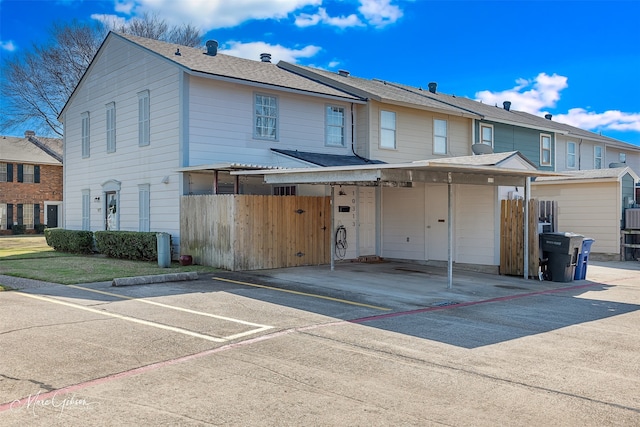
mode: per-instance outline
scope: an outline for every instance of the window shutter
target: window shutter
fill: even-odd
[[[23,182],[23,164],[18,164],[18,182]]]
[[[34,165],[34,183],[39,183],[40,181],[40,166],[38,165]]]
[[[34,225],[36,224],[40,224],[40,205],[38,204],[34,204]]]
[[[7,228],[8,230],[12,229],[13,225],[13,204],[7,204]]]
[[[7,182],[13,182],[13,165],[14,164],[11,163],[7,164]]]
[[[23,223],[23,204],[17,204],[17,223],[18,225],[22,225]]]

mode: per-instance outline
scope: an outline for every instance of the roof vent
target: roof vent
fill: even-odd
[[[176,56],[181,56],[181,54],[179,48],[177,48],[176,52],[173,54]]]
[[[435,82],[432,82],[428,83],[428,88],[429,92],[434,93],[435,95],[437,87],[437,83]]]
[[[35,132],[31,130],[28,130],[24,132],[25,138],[31,137],[35,137]]]
[[[504,101],[503,104],[503,108],[508,111],[510,111],[511,103],[510,101]]]
[[[270,63],[271,61],[271,54],[269,53],[261,53],[260,56],[261,63],[262,62]]]
[[[350,73],[348,70],[344,70],[342,69],[337,71],[340,76],[347,77],[351,74]]]
[[[215,56],[217,55],[218,45],[219,45],[217,41],[215,40],[210,40],[206,42],[206,46],[207,50],[206,54],[210,56]]]
[[[552,114],[545,114],[545,119],[550,120],[552,120]]]

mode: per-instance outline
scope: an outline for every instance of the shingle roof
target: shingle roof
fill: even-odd
[[[207,55],[202,49],[194,48],[131,35],[116,33],[110,33],[111,36],[127,40],[148,50],[184,68],[192,71],[220,77],[235,79],[248,82],[258,83],[290,89],[294,89],[306,92],[352,99],[359,99],[345,92],[297,75],[279,67],[274,63],[245,59],[219,53],[214,56]],[[175,55],[179,49],[180,55]]]
[[[303,152],[295,150],[286,150],[271,148],[272,151],[324,167],[337,166],[350,166],[372,164],[384,164],[385,162],[377,160],[373,160],[365,159],[361,157],[345,155],[338,155],[318,153],[308,152]]]
[[[540,177],[536,178],[536,182],[563,181],[572,180],[570,181],[581,180],[583,181],[588,180],[604,180],[608,179],[615,180],[619,179],[627,173],[629,173],[637,180],[638,178],[631,168],[627,167],[621,167],[617,168],[608,168],[587,170],[571,171],[565,171],[561,172],[567,176],[547,177]]]
[[[518,151],[514,151],[510,152],[504,152],[480,155],[466,156],[451,157],[427,160],[430,163],[457,164],[479,166],[496,166],[505,161],[515,156],[519,155],[523,158]],[[414,163],[419,163],[422,161],[418,161]]]
[[[421,107],[427,109],[440,111],[449,114],[461,116],[478,116],[474,112],[440,102],[424,96],[422,94],[389,84],[383,81],[366,79],[353,76],[345,76],[327,71],[280,61],[277,66],[282,68],[309,78],[317,80],[324,83],[333,85],[345,91],[350,92],[358,96],[389,103],[411,104],[417,108]]]
[[[3,136],[0,139],[0,161],[17,162],[21,162],[35,164],[40,164],[61,165],[60,157],[52,153],[30,140],[31,138]],[[62,147],[62,139],[44,138],[47,142],[48,146]]]

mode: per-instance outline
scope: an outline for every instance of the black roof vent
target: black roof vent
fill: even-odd
[[[271,61],[271,54],[269,53],[261,53],[260,56],[261,63],[262,62],[270,63]]]
[[[552,120],[552,114],[545,114],[545,119],[550,120]]]
[[[510,101],[504,101],[503,104],[503,108],[508,111],[510,111],[511,103]]]
[[[437,83],[435,82],[432,82],[428,83],[428,88],[429,92],[434,93],[435,95],[437,87]]]
[[[215,40],[210,40],[206,42],[206,46],[207,50],[206,54],[210,56],[216,56],[217,54],[218,46],[218,42]]]
[[[348,70],[344,70],[342,69],[337,71],[340,76],[347,77],[351,74],[350,73]]]

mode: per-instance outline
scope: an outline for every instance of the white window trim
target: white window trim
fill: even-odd
[[[112,153],[116,151],[116,115],[115,102],[111,102],[106,105],[106,133],[107,149],[107,153]]]
[[[594,169],[602,169],[603,167],[603,155],[604,151],[602,147],[602,146],[597,145],[595,146],[594,147]],[[600,161],[600,165],[598,168],[597,163],[598,158]],[[598,157],[597,152],[599,148],[600,150],[600,154]]]
[[[577,155],[576,148],[577,150],[577,145],[575,142],[571,141],[567,141],[566,154],[566,167],[569,169],[576,169],[577,167]],[[569,163],[569,159],[572,155],[573,157],[573,165],[572,167]],[[574,148],[574,149],[573,153],[570,153],[569,148],[572,144]]]
[[[550,134],[540,134],[540,166],[552,166],[552,139]],[[543,154],[545,150],[543,145],[543,141],[546,136],[549,140],[549,146],[548,150],[549,154],[549,161],[547,162],[543,162],[544,156]]]
[[[262,93],[256,92],[253,97],[253,134],[255,139],[271,141],[279,141],[279,126],[280,122],[279,101],[279,97],[275,95],[271,94]],[[276,112],[275,117],[275,136],[273,137],[265,136],[258,133],[257,126],[257,121],[258,115],[256,112],[256,104],[258,96],[262,97],[273,98],[275,101],[275,108]],[[260,116],[263,117],[269,117],[267,116]]]
[[[138,93],[138,145],[142,147],[150,145],[150,94],[149,90],[145,90]]]
[[[490,144],[486,144],[486,145],[490,145],[492,148],[494,145],[494,137],[495,139],[494,131],[494,127],[492,124],[480,123],[479,126],[479,139],[478,143],[485,143],[483,139],[483,134],[482,130],[486,127],[491,129],[491,139]]]
[[[346,139],[346,109],[344,106],[327,104],[325,107],[325,145],[333,147],[344,147]],[[329,128],[338,128],[338,126],[332,125],[329,124],[329,111],[334,108],[338,108],[342,110],[342,124],[340,128],[342,129],[342,141],[339,143],[333,143],[329,141],[329,135],[330,137]]]
[[[442,155],[446,155],[448,152],[448,120],[440,118],[433,118],[433,154]],[[445,135],[436,135],[436,121],[441,121],[445,123]],[[444,151],[436,151],[436,137],[444,137]]]
[[[622,152],[620,152],[619,155],[619,162],[622,163],[626,163],[626,153]]]
[[[380,124],[379,129],[380,127],[379,147],[382,149],[393,150],[397,150],[397,113],[393,111],[384,110],[380,110],[379,121],[380,119]],[[382,118],[383,113],[388,113],[393,114],[394,120],[394,129],[388,128],[384,128],[382,124],[383,122]],[[393,146],[384,145],[383,140],[382,133],[383,135],[383,130],[393,131]]]
[[[35,166],[31,164],[23,164],[22,169],[23,167],[23,172],[22,176],[23,178],[22,182],[25,183],[35,183]]]
[[[89,111],[81,113],[81,140],[82,154],[82,158],[90,158],[90,114]]]

